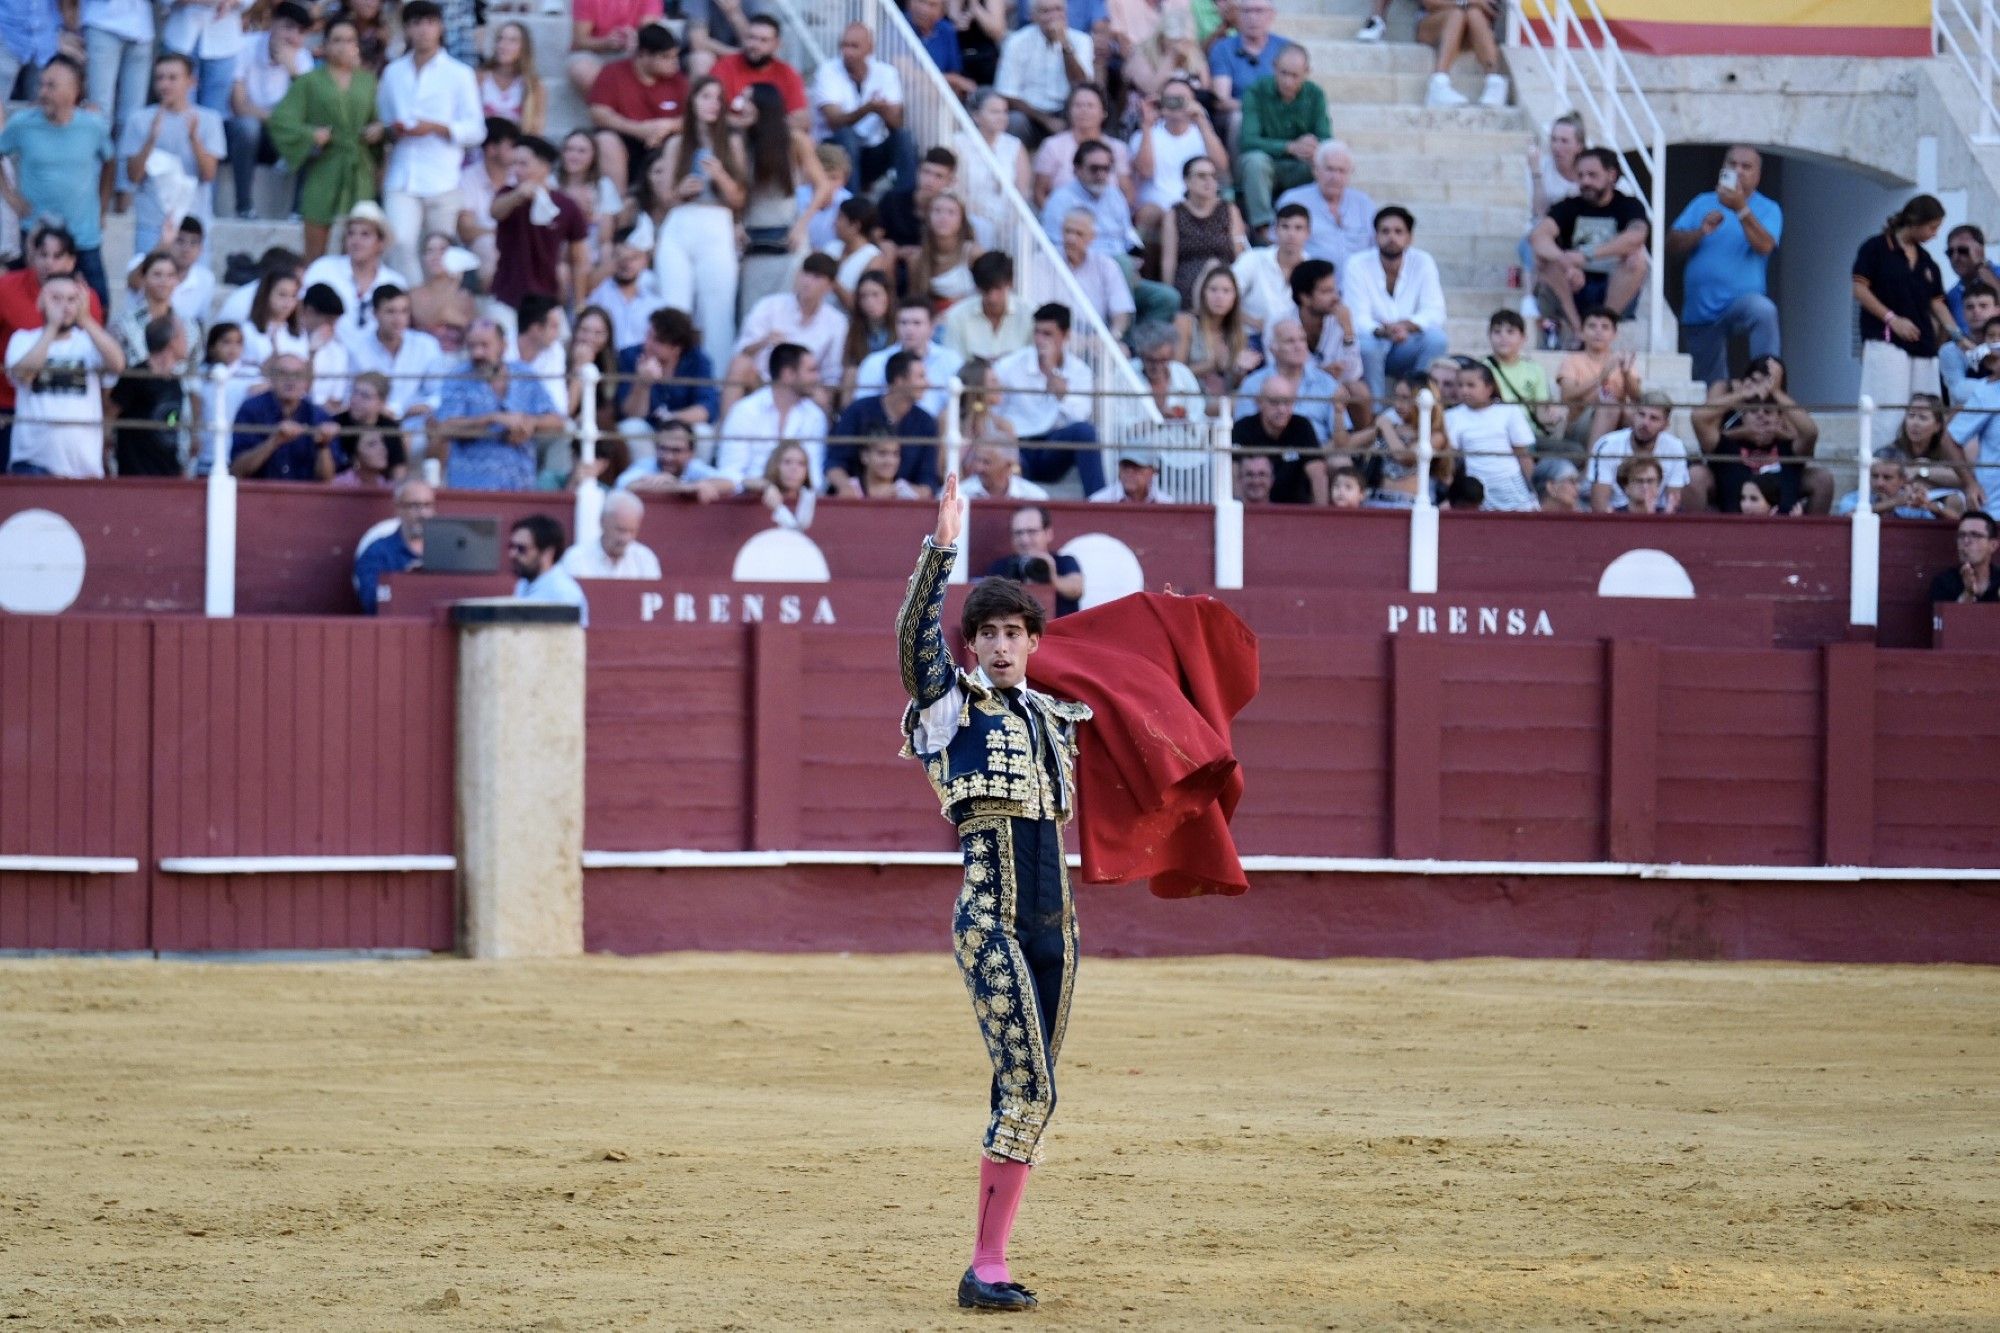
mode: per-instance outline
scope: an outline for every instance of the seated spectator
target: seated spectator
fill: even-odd
[[[1557,384],[1567,415],[1569,438],[1586,447],[1620,425],[1626,405],[1638,401],[1644,387],[1634,353],[1617,351],[1614,346],[1618,322],[1616,313],[1605,307],[1587,307],[1581,315],[1581,348],[1566,355],[1558,367]]]
[[[1935,237],[1944,217],[1943,205],[1933,196],[1919,193],[1888,219],[1883,230],[1862,243],[1856,255],[1852,275],[1862,341],[1861,392],[1886,405],[1909,402],[1914,393],[1939,391],[1938,347],[1956,337],[1957,328],[1946,300],[1937,265],[1924,247]],[[1891,413],[1878,413],[1874,423],[1875,439],[1862,442],[1871,448],[1885,441],[1895,428]]]
[[[959,34],[955,21],[944,14],[944,0],[910,0],[905,9],[905,15],[921,45],[955,94],[961,98],[968,98],[979,85],[966,74]],[[976,98],[970,108],[976,119],[979,111]]]
[[[1880,516],[1922,520],[1942,518],[1956,520],[1964,509],[1962,501],[1931,493],[1927,484],[1913,479],[1909,456],[1893,446],[1875,450],[1870,467],[1868,501],[1871,510]],[[1844,516],[1854,514],[1862,499],[1862,493],[1858,490],[1843,496],[1832,512]]]
[[[370,543],[356,558],[353,581],[363,614],[374,615],[378,612],[381,578],[421,566],[423,556],[425,523],[436,513],[435,491],[421,479],[409,478],[395,488],[394,497],[398,529]]]
[[[1284,53],[1297,48],[1287,39],[1271,32],[1277,11],[1271,0],[1240,0],[1235,7],[1234,30],[1214,41],[1208,48],[1206,58],[1217,111],[1228,125],[1244,109],[1250,91],[1259,81],[1277,74]]]
[[[1967,222],[1954,227],[1947,233],[1946,250],[1948,262],[1958,280],[1946,293],[1947,305],[1956,319],[1960,333],[1978,334],[1983,326],[1969,318],[1964,301],[1974,286],[1986,286],[2000,291],[2000,266],[1988,260],[1985,253],[1986,241],[1982,228]]]
[[[300,297],[297,314],[300,333],[304,340],[313,376],[312,396],[316,403],[331,412],[339,413],[347,403],[351,382],[351,353],[337,335],[338,323],[344,312],[339,296],[326,284],[315,284]]]
[[[1276,201],[1278,209],[1295,203],[1307,209],[1312,229],[1304,253],[1342,268],[1350,257],[1370,249],[1373,242],[1372,220],[1376,215],[1375,202],[1363,191],[1349,186],[1355,168],[1351,152],[1342,141],[1330,139],[1321,143],[1312,158],[1312,182],[1285,191]]]
[[[1460,403],[1445,414],[1445,429],[1452,449],[1462,458],[1465,471],[1483,484],[1483,509],[1530,512],[1539,507],[1529,482],[1533,461],[1534,432],[1522,407],[1499,400],[1497,383],[1489,367],[1477,362],[1458,371]]]
[[[561,305],[547,296],[529,295],[522,298],[517,314],[517,328],[509,358],[520,362],[529,374],[540,382],[556,410],[567,418],[576,412],[570,396],[567,318]]]
[[[1536,463],[1532,473],[1532,484],[1541,512],[1547,514],[1573,514],[1581,511],[1579,473],[1575,464],[1566,458],[1545,458]],[[1653,465],[1653,475],[1658,476],[1657,460],[1645,459]],[[1619,471],[1621,480],[1628,469],[1621,467]],[[1627,459],[1628,464],[1639,460]]]
[[[1802,512],[1803,499],[1788,509],[1782,507],[1784,497],[1781,477],[1776,473],[1760,473],[1742,477],[1736,496],[1737,512],[1746,516],[1761,517],[1794,515]]]
[[[835,296],[842,309],[853,315],[856,288],[865,274],[874,273],[893,284],[894,265],[889,253],[877,240],[879,230],[873,205],[864,198],[850,197],[835,208],[835,246],[822,250],[836,260]]]
[[[804,84],[797,70],[778,56],[782,38],[782,27],[777,19],[765,14],[750,15],[743,29],[741,50],[717,59],[711,72],[721,84],[725,101],[732,103],[750,87],[761,84],[773,87],[781,96],[786,113],[803,129],[808,105]]]
[[[588,97],[608,63],[636,55],[642,33],[651,26],[672,33],[656,21],[662,17],[661,0],[571,0],[572,33],[565,68],[570,83],[579,95]]]
[[[1932,494],[1945,499],[1958,499],[1961,510],[1983,508],[1986,495],[1964,451],[1946,428],[1944,404],[1936,395],[1918,394],[1904,410],[1902,424],[1891,444],[1911,459],[1914,478],[1924,484]]]
[[[195,396],[195,415],[203,424],[196,467],[196,476],[208,476],[215,464],[212,436],[207,428],[218,419],[233,424],[238,407],[246,396],[254,378],[241,372],[243,338],[239,325],[223,321],[210,326],[206,332],[204,356]],[[208,387],[218,367],[226,372],[219,390]]]
[[[1344,301],[1333,264],[1324,260],[1304,259],[1292,271],[1290,282],[1295,304],[1288,313],[1302,325],[1312,360],[1342,384],[1361,386],[1363,391],[1353,396],[1358,421],[1364,424],[1373,395],[1366,390],[1353,313]]]
[[[114,420],[113,443],[119,477],[184,475],[183,454],[188,419],[181,379],[190,353],[185,323],[170,313],[153,319],[144,327],[142,346],[146,355],[128,362],[128,369],[110,390],[109,399]]]
[[[1088,209],[1071,209],[1063,221],[1061,244],[1064,260],[1089,304],[1114,336],[1122,338],[1132,323],[1136,307],[1131,290],[1123,273],[1115,262],[1095,247],[1096,219]]]
[[[302,281],[306,266],[300,253],[284,246],[271,246],[257,258],[252,279],[233,288],[216,308],[214,319],[243,325],[248,323],[258,286],[265,277],[276,275],[289,275]],[[127,272],[127,286],[136,289],[138,285],[136,266]],[[197,322],[213,322],[201,320],[197,317]]]
[[[467,360],[445,374],[430,435],[432,452],[443,457],[447,484],[454,489],[521,491],[536,489],[537,438],[564,433],[568,423],[541,383],[524,364],[505,360],[505,335],[495,323],[482,319],[467,333]]]
[[[1019,139],[1007,131],[1009,113],[1006,99],[989,86],[971,93],[969,107],[974,127],[973,134],[960,133],[954,140],[963,172],[962,192],[973,211],[975,222],[992,229],[1002,226],[1011,218],[1013,207],[1007,189],[1015,189],[1024,200],[1034,198],[1030,156]],[[920,4],[936,5],[939,0],[916,0]],[[987,165],[989,155],[994,165]]]
[[[995,89],[1008,99],[1011,110],[1009,130],[1031,148],[1064,128],[1061,116],[1071,89],[1092,79],[1095,59],[1091,35],[1069,28],[1065,0],[1033,0],[1032,23],[1011,33],[1002,44],[994,82]]]
[[[593,278],[610,263],[611,247],[625,201],[623,194],[603,172],[600,153],[594,135],[581,129],[564,134],[559,144],[561,159],[552,184],[570,198],[583,213],[590,227],[589,251]]]
[[[704,503],[734,494],[737,487],[708,464],[695,457],[693,428],[684,420],[669,417],[652,435],[653,448],[637,457],[617,477],[615,487],[645,496],[662,495],[691,498]]]
[[[968,449],[963,467],[970,474],[961,486],[961,494],[968,499],[996,498],[1020,500],[1045,500],[1049,498],[1046,489],[1022,477],[1019,472],[1019,449],[1001,436],[976,440]]]
[[[1032,198],[1038,210],[1044,208],[1050,195],[1075,179],[1075,155],[1084,143],[1102,142],[1113,155],[1112,183],[1130,202],[1135,190],[1130,152],[1125,142],[1108,132],[1106,92],[1095,83],[1082,83],[1071,88],[1066,96],[1063,115],[1067,128],[1044,139],[1033,155],[1034,188]]]
[[[792,290],[766,297],[750,310],[740,330],[723,397],[726,408],[747,384],[775,377],[775,372],[767,372],[772,348],[792,343],[808,351],[822,377],[822,388],[839,384],[847,320],[830,298],[837,267],[831,257],[816,253],[807,255],[792,282]]]
[[[1176,502],[1160,486],[1157,479],[1159,460],[1156,452],[1140,448],[1127,447],[1119,452],[1117,479],[1089,495],[1087,500],[1097,503],[1158,504]]]
[[[1626,458],[1617,468],[1616,482],[1628,503],[1616,512],[1649,515],[1673,512],[1664,493],[1664,471],[1660,459],[1642,454]]]
[[[971,267],[976,294],[952,305],[944,319],[943,344],[963,357],[994,363],[1028,345],[1033,333],[1033,320],[1028,308],[1016,300],[1013,289],[1014,267],[1011,256],[999,251],[989,251],[976,258]]]
[[[1112,181],[1113,156],[1108,144],[1095,140],[1079,145],[1074,158],[1075,174],[1069,182],[1051,192],[1040,211],[1043,228],[1052,240],[1059,243],[1063,219],[1075,209],[1090,211],[1097,223],[1096,247],[1116,260],[1122,260],[1135,237],[1130,206],[1124,194]]]
[[[247,321],[243,325],[245,343],[244,360],[246,365],[259,369],[274,355],[289,354],[310,362],[311,347],[301,331],[299,321],[299,279],[295,273],[268,274],[259,281]]]
[[[866,24],[852,21],[841,33],[837,57],[822,62],[815,72],[811,98],[828,138],[847,152],[854,167],[847,185],[860,194],[891,170],[899,184],[915,185],[916,142],[904,125],[902,78],[891,64],[874,58],[874,36]]]
[[[183,218],[169,248],[181,270],[181,280],[172,298],[175,310],[185,319],[197,325],[202,324],[211,309],[216,278],[205,257],[205,227],[199,218],[191,215]]]
[[[1221,262],[1212,260],[1197,282],[1195,306],[1191,313],[1176,317],[1183,342],[1182,357],[1207,392],[1218,397],[1233,393],[1244,377],[1261,364],[1263,358],[1251,345],[1233,272]]]
[[[317,284],[326,284],[338,295],[345,311],[337,332],[350,343],[369,333],[376,291],[387,285],[406,293],[411,284],[404,276],[382,262],[394,236],[380,205],[365,201],[354,206],[344,223],[342,254],[324,255],[306,267],[301,283],[306,290]]]
[[[1657,390],[1647,392],[1631,410],[1629,427],[1607,433],[1592,444],[1589,456],[1589,509],[1599,513],[1622,511],[1628,505],[1619,476],[1625,459],[1650,456],[1660,462],[1662,480],[1659,496],[1661,512],[1705,509],[1711,484],[1706,467],[1696,462],[1691,467],[1686,444],[1667,430],[1672,410],[1671,397]]]
[[[916,402],[934,419],[941,419],[948,404],[950,382],[963,366],[966,359],[957,352],[932,340],[935,327],[929,303],[914,297],[901,302],[896,312],[893,344],[871,353],[860,362],[854,385],[856,395],[879,394],[887,387],[889,362],[900,351],[920,360],[927,386]]]
[[[1272,245],[1245,250],[1232,264],[1241,294],[1246,324],[1255,335],[1267,338],[1272,323],[1293,313],[1297,304],[1291,288],[1291,276],[1304,260],[1304,248],[1311,232],[1311,218],[1305,207],[1290,204],[1276,218]],[[1334,293],[1338,291],[1337,281],[1329,285]],[[1334,277],[1330,265],[1326,276]]]
[[[490,55],[479,63],[477,73],[482,108],[486,115],[504,117],[519,125],[525,134],[548,137],[548,96],[538,73],[533,38],[525,25],[517,20],[500,24],[494,33]]]
[[[1367,427],[1358,429],[1349,438],[1349,447],[1359,455],[1365,450],[1364,479],[1369,486],[1368,507],[1406,509],[1415,505],[1420,487],[1451,479],[1456,469],[1443,424],[1444,411],[1433,410],[1430,420],[1432,462],[1428,478],[1424,476],[1421,461],[1422,418],[1417,395],[1432,384],[1428,372],[1419,372],[1400,378],[1393,387],[1388,408],[1377,414]]]
[[[588,89],[588,113],[595,132],[600,169],[618,193],[623,194],[630,184],[634,166],[681,130],[689,91],[689,79],[682,73],[680,44],[665,24],[649,23],[638,29],[630,55],[601,66]],[[588,56],[572,56],[572,77]],[[586,27],[586,21],[578,14],[577,28]]]
[[[1501,0],[1420,0],[1422,15],[1417,28],[1417,40],[1437,47],[1437,57],[1426,95],[1426,107],[1466,106],[1468,99],[1452,87],[1450,71],[1468,46],[1487,76],[1478,103],[1488,107],[1505,107],[1510,91],[1506,76],[1501,72],[1496,30],[1503,23]]]
[[[454,245],[450,237],[438,231],[425,236],[421,249],[422,282],[409,291],[412,327],[435,338],[447,354],[457,355],[463,352],[465,334],[478,313],[478,302],[465,284],[466,275],[479,270],[479,262],[468,250]]]
[[[269,30],[247,34],[235,71],[226,136],[235,194],[236,217],[247,220],[257,217],[254,199],[255,168],[278,162],[277,148],[267,124],[274,109],[282,102],[294,79],[312,72],[314,61],[305,47],[305,32],[314,25],[313,13],[294,0],[280,0],[272,10]]]
[[[932,200],[954,188],[957,171],[957,156],[949,149],[934,147],[926,151],[916,170],[915,183],[885,192],[878,201],[876,219],[886,244],[901,263],[914,262]]]
[[[390,385],[380,373],[368,372],[354,378],[349,393],[347,410],[334,417],[346,453],[353,459],[353,467],[336,475],[333,485],[356,488],[393,487],[402,481],[407,472],[408,453],[400,424],[389,411]]]
[[[1157,98],[1142,101],[1140,130],[1130,142],[1138,198],[1137,225],[1142,234],[1150,236],[1159,228],[1164,213],[1187,197],[1186,168],[1197,158],[1207,158],[1218,178],[1216,196],[1219,200],[1219,175],[1228,169],[1228,154],[1188,80],[1179,77],[1167,81]]]
[[[1333,377],[1313,361],[1303,325],[1296,316],[1286,316],[1272,326],[1266,340],[1270,355],[1265,365],[1245,379],[1238,390],[1237,413],[1239,419],[1261,411],[1259,396],[1262,387],[1274,378],[1282,378],[1295,393],[1293,411],[1310,425],[1319,447],[1348,448],[1347,434],[1340,409],[1342,399],[1341,386]]]
[[[947,17],[956,29],[960,56],[964,75],[976,84],[992,84],[997,70],[1001,47],[1011,28],[1014,7],[1009,0],[945,0]]]
[[[740,274],[739,313],[744,315],[765,297],[783,292],[795,274],[797,253],[807,248],[812,216],[833,201],[834,183],[823,174],[810,137],[786,118],[782,100],[769,85],[755,85],[748,91],[749,123],[742,128],[747,193],[740,219],[746,243]]]
[[[1166,209],[1160,225],[1161,272],[1172,279],[1184,311],[1196,310],[1195,282],[1212,263],[1229,268],[1245,248],[1243,221],[1234,206],[1219,196],[1220,174],[1217,164],[1202,155],[1185,162],[1186,196]]]
[[[38,327],[15,326],[4,347],[5,370],[15,396],[9,474],[100,479],[106,475],[103,380],[120,374],[126,366],[123,353],[89,308],[90,290],[72,274],[49,271],[41,278],[37,300]],[[51,234],[46,227],[37,234],[37,251],[43,250]]]
[[[787,440],[780,443],[767,459],[762,477],[746,482],[745,493],[759,496],[766,507],[771,510],[774,523],[781,528],[802,530],[810,527],[815,511],[818,486],[812,470],[811,459],[804,446],[798,441]]]
[[[1260,454],[1273,459],[1274,480],[1270,494],[1272,503],[1326,505],[1329,498],[1328,465],[1325,453],[1311,425],[1295,413],[1296,389],[1289,381],[1277,377],[1263,382],[1257,393],[1257,413],[1237,419],[1232,431],[1232,448],[1238,460]]]
[[[928,298],[938,310],[975,294],[969,266],[981,251],[972,234],[970,219],[965,203],[956,194],[944,193],[931,199],[921,242],[914,260],[909,263],[905,290],[911,296]]]
[[[561,523],[546,514],[533,514],[515,523],[510,531],[507,552],[517,583],[513,596],[524,600],[572,605],[579,608],[581,624],[587,628],[589,621],[587,597],[574,578],[561,564],[566,538]]]
[[[1047,588],[1054,602],[1054,614],[1058,617],[1079,611],[1085,588],[1083,569],[1076,558],[1053,551],[1053,520],[1050,511],[1039,504],[1028,504],[1016,510],[1010,520],[1011,554],[997,559],[985,570],[985,577],[1001,577]]]
[[[1275,476],[1273,457],[1267,454],[1247,454],[1239,457],[1233,465],[1235,498],[1246,505],[1261,505],[1271,503]]]
[[[1123,6],[1122,22],[1113,37],[1110,56],[1116,60],[1121,79],[1130,96],[1141,101],[1160,96],[1168,79],[1184,76],[1205,87],[1210,77],[1205,51],[1195,36],[1198,27],[1191,0],[1166,0],[1156,8],[1150,3]],[[1099,73],[1108,75],[1111,61],[1103,59]]]
[[[1460,385],[1458,370],[1473,363],[1471,358],[1453,355],[1436,358],[1428,368],[1430,386],[1439,406],[1447,409],[1460,405]]]
[[[1782,209],[1775,201],[1758,192],[1763,158],[1754,148],[1739,144],[1728,149],[1716,190],[1696,194],[1675,220],[1666,240],[1669,257],[1687,256],[1681,317],[1682,344],[1692,356],[1694,377],[1708,384],[1728,378],[1727,349],[1732,333],[1747,336],[1751,358],[1781,354],[1777,306],[1766,295],[1768,261],[1780,241],[1783,225]]]
[[[1935,576],[1929,595],[1932,602],[1987,603],[2000,602],[2000,579],[1996,579],[1993,563],[1996,550],[2000,550],[2000,527],[1992,516],[1982,511],[1975,510],[1965,513],[1958,521],[1956,540],[1958,565]]]
[[[1275,197],[1306,187],[1312,181],[1319,148],[1332,137],[1323,90],[1309,80],[1309,55],[1303,47],[1289,46],[1277,57],[1275,73],[1248,87],[1242,115],[1238,172],[1245,218],[1253,233],[1261,238],[1273,224]]]
[[[373,371],[385,376],[390,386],[389,411],[411,430],[438,405],[438,376],[444,369],[444,357],[436,338],[410,328],[410,299],[400,288],[392,285],[377,285],[371,298],[373,313],[365,332],[345,343],[354,372]]]
[[[1518,312],[1504,308],[1493,313],[1488,324],[1489,355],[1483,360],[1494,372],[1503,401],[1519,404],[1526,409],[1537,434],[1538,443],[1559,435],[1566,420],[1566,413],[1550,386],[1542,364],[1524,354],[1527,335],[1526,321]]]
[[[333,418],[309,398],[310,366],[302,355],[286,352],[275,354],[263,368],[270,389],[247,398],[236,412],[229,470],[239,478],[273,481],[329,481],[349,462],[339,437],[340,428]]]
[[[635,228],[628,225],[615,231],[610,273],[589,293],[588,304],[602,309],[611,321],[614,346],[620,348],[638,345],[644,338],[650,317],[666,304],[658,275],[650,266],[650,253],[632,243]]]
[[[0,160],[13,159],[13,177],[0,169],[0,196],[22,221],[55,221],[74,241],[77,272],[97,295],[100,309],[108,309],[110,297],[101,255],[102,238],[99,169],[114,158],[108,119],[102,110],[80,106],[85,73],[68,55],[55,55],[42,67],[35,104],[8,117],[0,131]],[[168,245],[156,228],[153,233],[138,233],[133,240],[141,252]],[[0,88],[0,101],[12,90]]]
[[[1349,261],[1342,276],[1342,296],[1352,315],[1364,372],[1371,392],[1378,398],[1386,394],[1388,377],[1407,374],[1445,353],[1449,345],[1444,298],[1437,264],[1427,252],[1412,245],[1414,218],[1407,210],[1392,204],[1374,215],[1375,246]]]
[[[925,499],[929,492],[903,479],[899,474],[903,464],[902,447],[894,438],[878,438],[863,442],[857,452],[860,470],[852,480],[848,493],[850,498],[879,499]],[[832,494],[839,496],[844,493],[837,488]]]
[[[1993,377],[1995,367],[1989,361],[2000,342],[2000,296],[2000,290],[1980,283],[1971,286],[1962,293],[1964,319],[1972,333],[1964,337],[1941,342],[1938,349],[1938,365],[1943,391],[1952,403],[1961,404],[1970,396],[1976,381]]]
[[[1544,313],[1559,316],[1565,330],[1580,331],[1583,311],[1593,308],[1609,309],[1617,320],[1630,316],[1645,286],[1650,269],[1648,242],[1650,228],[1642,203],[1616,190],[1621,171],[1618,155],[1608,148],[1588,148],[1581,153],[1576,164],[1578,194],[1553,204],[1531,234],[1530,243],[1536,262],[1537,295]]]
[[[807,452],[811,490],[822,486],[828,425],[825,412],[814,398],[815,388],[822,382],[815,353],[798,343],[782,342],[768,351],[769,383],[739,400],[728,410],[721,427],[715,465],[722,476],[742,488],[764,474],[774,449],[782,441],[796,442]]]
[[[1461,472],[1453,478],[1446,488],[1443,499],[1443,507],[1454,511],[1475,512],[1485,508],[1485,489],[1480,480],[1470,474]]]
[[[113,324],[111,330],[118,341],[128,366],[135,366],[149,358],[146,329],[154,321],[165,317],[180,326],[183,346],[191,350],[199,337],[199,326],[186,321],[172,306],[172,295],[181,280],[179,266],[168,251],[156,251],[142,258],[138,267],[140,287],[137,299],[128,303],[123,314]]]
[[[668,307],[652,312],[641,345],[624,347],[617,353],[617,373],[625,379],[620,410],[624,420],[645,422],[647,432],[659,430],[670,421],[681,421],[692,427],[721,420],[720,394],[714,384],[713,366],[699,345],[692,321],[685,312]]]
[[[1822,469],[1806,467],[1818,439],[1818,426],[1802,408],[1779,400],[1753,382],[1719,394],[1693,413],[1693,423],[1700,454],[1725,458],[1709,463],[1721,511],[1736,512],[1745,479],[1769,475],[1777,485],[1779,497],[1771,507],[1784,513],[1825,512],[1831,502],[1831,477]]]
[[[858,282],[856,300],[850,312],[842,353],[842,374],[837,401],[844,403],[852,402],[856,394],[856,382],[862,365],[875,353],[891,353],[897,340],[893,290],[890,280],[880,272],[868,272]],[[931,303],[922,301],[928,312]]]
[[[829,446],[826,458],[827,488],[835,494],[859,495],[861,442],[888,439],[901,441],[902,457],[897,475],[924,496],[933,493],[939,485],[938,453],[939,431],[937,419],[918,404],[929,388],[922,356],[898,349],[886,362],[886,387],[877,395],[860,398],[843,412],[832,431],[839,443]]]
[[[118,192],[134,192],[134,234],[136,246],[144,250],[169,241],[166,182],[183,178],[195,186],[194,201],[186,210],[205,219],[213,215],[213,182],[228,148],[222,117],[192,102],[193,61],[169,51],[153,61],[153,87],[157,104],[142,108],[135,101],[132,114],[117,129]],[[158,153],[179,167],[180,178],[156,173],[149,166]]]
[[[600,520],[600,536],[597,543],[573,545],[563,555],[559,564],[575,579],[638,579],[655,580],[661,578],[661,565],[655,552],[638,539],[645,513],[644,502],[629,490],[615,490],[605,499]]]
[[[1135,329],[1132,341],[1141,372],[1157,408],[1166,420],[1202,420],[1211,414],[1211,406],[1194,371],[1177,357],[1179,337],[1174,328],[1158,323],[1150,323]]]
[[[1067,350],[1071,314],[1067,307],[1050,302],[1034,311],[1033,344],[1009,354],[994,364],[995,378],[1006,393],[998,412],[1010,422],[1022,444],[1022,467],[1028,479],[1046,483],[1064,478],[1074,466],[1085,495],[1101,490],[1104,480],[1092,412],[1093,375],[1088,365]]]

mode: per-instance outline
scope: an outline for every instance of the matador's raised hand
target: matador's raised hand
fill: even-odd
[[[939,547],[955,547],[961,531],[962,516],[959,503],[958,481],[955,473],[946,477],[941,491],[937,525],[933,538],[933,545]]]

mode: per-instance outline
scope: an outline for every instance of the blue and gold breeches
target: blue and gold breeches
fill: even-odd
[[[1077,926],[1059,824],[1053,820],[1031,820],[998,815],[970,817],[959,825],[964,861],[964,882],[953,917],[954,948],[993,1067],[990,1122],[982,1146],[992,1159],[1035,1163],[1056,1099],[1054,1070],[1066,1027],[1077,957]]]

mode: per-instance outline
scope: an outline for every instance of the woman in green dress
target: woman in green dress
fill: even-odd
[[[359,202],[377,198],[378,150],[384,128],[375,119],[377,80],[362,64],[358,30],[351,20],[337,18],[326,31],[323,64],[294,81],[267,121],[273,144],[289,168],[302,174],[300,209],[304,222],[306,262],[325,254],[332,224]]]

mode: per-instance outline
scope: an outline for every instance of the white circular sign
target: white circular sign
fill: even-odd
[[[1083,596],[1079,599],[1080,609],[1087,609],[1145,589],[1145,578],[1141,563],[1131,548],[1118,538],[1101,532],[1079,534],[1063,546],[1060,553],[1075,558],[1081,566],[1085,581]]]
[[[29,509],[15,513],[0,524],[0,609],[16,614],[57,614],[69,609],[81,592],[87,561],[84,544],[76,529],[61,515],[42,509]]]
[[[1599,597],[1670,599],[1692,599],[1695,595],[1695,587],[1685,568],[1670,554],[1653,548],[1636,548],[1625,552],[1609,563],[1601,574],[1598,592]]]
[[[796,530],[774,528],[760,532],[745,542],[736,555],[731,578],[739,582],[820,583],[830,582],[830,571],[822,551],[811,538]]]

